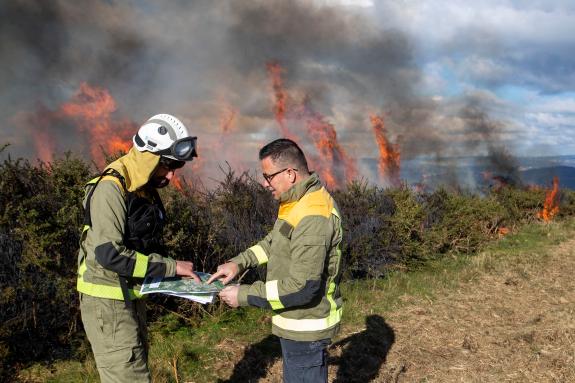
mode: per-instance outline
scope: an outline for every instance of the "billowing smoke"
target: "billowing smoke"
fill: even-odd
[[[503,142],[503,135],[505,126],[503,122],[495,120],[489,117],[487,106],[484,99],[478,95],[471,95],[465,100],[465,104],[460,113],[460,116],[464,124],[466,132],[474,138],[466,142],[466,146],[473,152],[475,148],[483,146],[487,153],[487,161],[486,168],[491,172],[495,173],[494,176],[503,178],[505,182],[515,185],[519,185],[521,181],[519,177],[519,167],[517,161],[509,152]]]
[[[129,83],[132,90],[142,84],[137,79],[138,72],[144,69],[141,64],[146,44],[137,34],[121,25],[122,11],[113,12],[109,6],[93,2],[67,2],[20,0],[3,4],[0,9],[0,73],[0,86],[4,91],[0,98],[0,114],[3,140],[10,142],[16,154],[32,158],[42,154],[37,146],[46,144],[45,149],[60,152],[67,150],[81,151],[90,148],[89,136],[81,135],[76,122],[61,115],[60,106],[74,98],[84,82],[106,89],[116,89]],[[123,113],[129,115],[129,111]]]
[[[93,152],[94,138],[86,133],[86,121],[61,113],[63,104],[85,100],[89,104],[100,100],[94,94],[114,97],[114,106],[96,119],[104,136],[130,137],[126,132],[116,134],[118,129],[133,129],[155,113],[171,113],[179,116],[199,139],[200,160],[193,170],[197,173],[217,178],[218,167],[226,161],[242,170],[253,169],[257,164],[257,150],[261,145],[284,134],[277,117],[278,90],[270,78],[269,65],[276,62],[281,68],[281,78],[286,104],[284,129],[294,133],[318,169],[326,165],[321,156],[331,156],[338,166],[335,183],[344,182],[350,175],[371,177],[373,182],[382,182],[377,173],[379,150],[369,118],[378,114],[385,122],[386,139],[400,149],[402,161],[422,155],[430,155],[436,158],[460,152],[469,143],[454,143],[446,126],[464,119],[468,133],[475,132],[495,160],[497,153],[508,153],[493,140],[494,129],[483,127],[490,117],[465,106],[451,117],[444,115],[445,107],[422,92],[421,73],[414,56],[415,46],[401,29],[384,26],[362,8],[320,4],[313,1],[262,0],[223,2],[205,0],[164,4],[152,1],[126,2],[107,1],[17,0],[2,5],[0,9],[0,85],[3,90],[0,99],[2,141],[11,142],[11,153],[32,158],[44,155],[39,148],[59,154],[66,150]],[[318,121],[330,138],[333,152],[325,154],[315,140]],[[493,163],[503,171],[505,160]],[[53,141],[47,149],[41,143]]]

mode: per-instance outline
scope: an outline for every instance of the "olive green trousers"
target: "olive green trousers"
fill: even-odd
[[[93,352],[100,377],[102,383],[141,382],[151,382],[147,361],[147,343],[146,310],[145,302],[141,300],[134,300],[131,309],[126,308],[124,301],[92,297],[84,294],[80,294],[80,305],[82,321]]]

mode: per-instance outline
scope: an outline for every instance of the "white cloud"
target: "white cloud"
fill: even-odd
[[[437,0],[420,0],[416,1],[384,1],[376,2],[380,20],[409,31],[420,40],[433,42],[437,45],[455,38],[463,31],[475,29],[487,31],[510,41],[524,40],[546,42],[573,41],[575,6],[573,2],[546,1],[538,5],[537,2],[529,1],[516,2],[497,0],[486,0],[477,2],[465,1]]]
[[[544,112],[555,113],[568,113],[575,114],[575,98],[550,97],[551,98],[546,98],[540,101],[538,104],[534,105],[537,109]]]
[[[419,1],[384,1],[376,2],[378,22],[384,28],[398,28],[407,32],[416,42],[422,62],[441,62],[450,57],[460,76],[460,82],[470,78],[486,86],[500,86],[506,83],[532,86],[544,92],[560,92],[575,88],[575,76],[573,69],[575,65],[575,1],[533,1],[487,0],[478,2],[441,0]]]
[[[550,113],[538,112],[536,113],[530,113],[525,116],[528,121],[531,121],[546,129],[553,128],[560,126],[575,126],[575,115],[569,115],[557,113]]]

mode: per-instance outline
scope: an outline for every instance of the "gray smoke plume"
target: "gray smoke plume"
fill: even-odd
[[[86,145],[84,138],[75,133],[71,122],[55,116],[53,112],[76,92],[82,82],[109,89],[122,84],[130,84],[130,89],[138,89],[137,73],[145,68],[140,65],[147,44],[133,31],[110,19],[110,8],[96,2],[72,2],[19,0],[3,3],[0,7],[0,86],[3,91],[0,97],[0,115],[3,138],[13,143],[18,155],[34,158],[32,142],[39,128],[47,136],[52,137],[57,144],[55,149],[61,152],[70,149],[79,151]],[[116,17],[121,20],[122,12],[117,11]]]
[[[2,140],[10,142],[12,154],[34,158],[37,154],[30,144],[39,129],[54,139],[56,152],[85,150],[90,143],[71,121],[58,117],[57,108],[74,96],[83,82],[109,91],[118,106],[112,117],[120,120],[129,119],[139,124],[155,113],[171,113],[179,116],[199,139],[200,160],[205,173],[212,175],[226,159],[246,169],[256,167],[258,147],[281,135],[273,114],[273,92],[265,64],[274,60],[284,66],[283,82],[293,104],[310,99],[315,111],[335,126],[341,146],[354,158],[377,158],[378,152],[369,118],[371,114],[383,115],[391,140],[400,144],[403,160],[423,155],[443,156],[453,145],[443,128],[452,121],[442,116],[442,105],[421,94],[421,73],[414,57],[415,46],[401,29],[382,26],[368,11],[353,7],[321,5],[313,1],[256,0],[227,2],[207,1],[158,3],[154,1],[123,2],[113,1],[16,0],[0,5],[0,113]],[[301,136],[303,149],[313,157],[318,153],[305,134],[305,127],[294,119],[287,125]],[[466,114],[465,108],[460,117],[468,121],[469,131],[475,131],[490,143],[490,133],[481,133],[480,117]],[[230,110],[235,112],[223,132],[222,121]],[[373,170],[357,162],[362,175],[373,175]],[[496,144],[487,149],[497,153]]]
[[[489,118],[487,102],[485,98],[477,94],[468,96],[465,100],[465,104],[459,113],[465,127],[465,131],[474,139],[468,140],[464,145],[473,152],[475,148],[483,146],[487,153],[487,159],[486,170],[490,172],[495,176],[500,177],[507,183],[514,185],[520,185],[519,168],[517,161],[509,152],[503,142],[502,136],[504,132],[505,123]]]

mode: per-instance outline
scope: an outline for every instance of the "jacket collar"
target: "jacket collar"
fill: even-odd
[[[298,201],[306,194],[310,191],[314,191],[322,187],[319,177],[316,173],[312,173],[310,177],[303,181],[299,182],[294,185],[289,189],[280,195],[279,201],[280,203],[280,209],[282,205],[293,203]]]
[[[152,174],[158,165],[160,156],[147,152],[140,152],[136,149],[132,147],[127,154],[121,157],[107,166],[106,169],[110,168],[116,170],[124,177],[128,191],[133,192],[145,185],[149,180]]]

